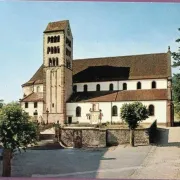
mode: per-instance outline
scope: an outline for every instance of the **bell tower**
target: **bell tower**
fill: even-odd
[[[51,123],[59,121],[62,125],[66,120],[66,102],[72,93],[72,70],[73,48],[73,39],[69,22],[68,19],[64,21],[50,22],[47,26],[46,30],[44,31],[43,38],[43,95],[44,99],[43,110],[43,118],[46,122]]]

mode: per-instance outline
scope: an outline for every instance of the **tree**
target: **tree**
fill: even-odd
[[[21,153],[21,149],[25,150],[29,144],[30,145],[35,144],[37,139],[37,127],[33,122],[29,121],[29,117],[27,113],[22,110],[21,106],[17,103],[11,103],[2,107],[1,111],[0,112],[0,140],[2,144],[3,148],[3,169],[2,176],[7,177],[11,176],[11,158],[13,154],[14,150],[18,149]]]
[[[173,52],[171,53],[174,60],[173,63],[173,65],[171,66],[175,67],[179,67],[180,65],[180,46],[177,52]],[[178,43],[180,43],[180,38],[179,38],[175,41]],[[180,31],[180,27],[178,30]]]
[[[0,109],[3,107],[4,101],[5,100],[0,99]]]
[[[175,115],[179,120],[180,116],[180,74],[174,74],[173,78],[172,79],[172,91],[173,99],[174,107]]]
[[[180,117],[180,74],[174,74],[172,86],[173,99],[174,103],[174,107],[175,113],[178,117],[179,119]],[[173,58],[174,62],[173,60],[173,63],[172,67],[179,67],[180,65],[180,45],[179,48],[177,52],[172,52],[171,54]],[[180,43],[180,38],[179,38],[175,41],[178,43]],[[180,31],[180,27],[178,30]]]
[[[148,118],[148,111],[146,107],[147,106],[145,106],[140,102],[135,102],[133,103],[126,104],[128,103],[126,103],[122,105],[121,110],[121,116],[122,120],[123,120],[127,123],[130,130],[130,145],[133,146],[134,146],[134,130],[138,127],[140,122]]]

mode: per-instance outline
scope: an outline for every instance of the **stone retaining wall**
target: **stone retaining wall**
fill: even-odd
[[[116,128],[110,129],[90,128],[81,128],[65,127],[67,128],[62,128],[60,129],[59,138],[62,143],[67,147],[71,147],[75,146],[75,142],[76,142],[80,143],[82,147],[103,147],[117,145],[124,144],[128,144],[129,142],[130,136],[129,129],[125,128],[121,129],[114,129]],[[135,130],[135,145],[147,145],[154,142],[152,141],[155,137],[157,125],[155,120],[149,127],[145,128],[140,128]]]
[[[122,144],[128,144],[130,140],[130,134],[129,129],[108,129],[107,132],[107,146],[117,145]],[[135,144],[142,145],[140,144],[146,145],[150,143],[149,138],[148,130],[146,129],[137,129],[134,134],[135,136]]]

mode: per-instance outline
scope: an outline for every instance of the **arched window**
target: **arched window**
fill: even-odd
[[[66,63],[67,68],[71,68],[71,63],[68,59]]]
[[[156,87],[156,82],[154,80],[152,83],[152,89],[155,89]]]
[[[47,54],[49,54],[51,49],[50,48],[49,46],[47,49]]]
[[[57,36],[57,42],[61,41],[60,40],[60,36]]]
[[[50,43],[51,42],[51,38],[49,36],[47,42]]]
[[[88,86],[86,85],[84,85],[84,92],[87,92],[88,88]]]
[[[28,108],[28,102],[25,102],[25,108]]]
[[[123,90],[127,90],[127,83],[123,83]]]
[[[154,105],[149,105],[149,116],[154,116]]]
[[[96,87],[96,91],[100,91],[100,84],[97,84]]]
[[[58,48],[54,47],[54,53],[57,53],[57,49]]]
[[[57,53],[60,53],[60,49],[61,48],[57,47]]]
[[[55,53],[54,52],[53,50],[54,50],[52,46],[51,49],[51,54]]]
[[[74,85],[73,88],[73,92],[76,93],[77,91],[77,85]]]
[[[76,109],[76,117],[81,117],[81,107],[78,106]]]
[[[137,89],[141,89],[141,82],[138,82],[137,85]]]
[[[53,37],[51,37],[51,43],[53,43]]]
[[[37,109],[36,111],[35,109],[34,115],[38,115]]]
[[[57,42],[57,39],[55,35],[54,38],[54,42]]]
[[[56,65],[55,58],[53,58],[53,66],[55,66]]]
[[[113,106],[112,109],[112,116],[117,116],[118,112],[117,114],[117,106]]]
[[[113,84],[110,84],[109,86],[109,90],[112,91],[113,91],[114,87],[113,89]]]
[[[37,108],[38,107],[38,103],[36,102],[34,102],[34,108]]]
[[[40,87],[38,85],[36,91],[39,92],[40,92]]]
[[[56,59],[56,66],[60,65],[59,64],[57,56]]]
[[[49,59],[49,67],[53,66],[52,65],[52,61],[50,57]]]

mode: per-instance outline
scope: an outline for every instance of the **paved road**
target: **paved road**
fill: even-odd
[[[148,157],[144,160],[143,165],[142,163],[143,168],[139,169],[133,174],[132,178],[145,179],[143,178],[150,179],[179,179],[180,177],[180,127],[173,127],[169,128],[160,128],[158,132],[158,144],[155,148],[153,152],[154,153],[149,153]]]
[[[29,150],[20,154],[16,154],[12,162],[12,176],[41,177],[63,177],[70,178],[74,177],[89,178],[126,178],[149,179],[179,179],[180,177],[180,131],[180,127],[176,128],[165,128],[159,129],[158,137],[157,146],[141,146],[133,148],[128,146],[120,146],[113,148],[108,149],[108,148],[89,150],[62,149],[50,150],[39,150]],[[2,168],[2,164],[0,168]]]
[[[76,150],[72,149],[48,150],[29,150],[24,153],[16,155],[13,160],[12,167],[12,176],[40,177],[76,177],[93,178],[97,177],[102,178],[127,178],[131,176],[137,168],[139,168],[150,151],[154,147],[148,146],[143,146],[135,148],[129,147],[119,146],[121,147],[107,149],[107,148],[91,150]]]

